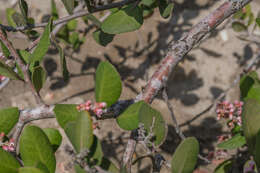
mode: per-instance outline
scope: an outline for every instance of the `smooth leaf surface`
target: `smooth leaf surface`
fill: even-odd
[[[37,61],[42,61],[42,60],[44,56],[47,52],[50,45],[50,33],[52,29],[52,19],[49,20],[51,21],[49,21],[47,26],[45,28],[43,33],[37,46],[33,52],[32,54],[32,58],[30,58],[30,62],[33,63]]]
[[[75,0],[62,0],[63,3],[68,13],[71,14],[73,13],[75,2],[74,4]]]
[[[50,173],[55,173],[56,163],[54,152],[48,138],[44,132],[39,127],[33,126],[26,126],[24,129],[22,134],[20,138],[20,151],[21,157],[25,166],[34,166],[40,162],[45,165],[48,169]]]
[[[171,15],[174,5],[171,1],[165,0],[158,0],[158,4],[160,13],[162,17],[166,19],[167,18]]]
[[[140,101],[131,105],[118,117],[117,118],[117,123],[120,127],[121,128],[125,130],[133,130],[138,128],[139,122],[139,117],[141,109],[144,103],[144,101]]]
[[[171,167],[172,173],[192,173],[195,167],[197,162],[197,158],[199,153],[199,144],[195,137],[189,137],[187,138],[181,142],[177,148],[173,156],[171,163]]]
[[[6,16],[8,24],[9,25],[13,27],[16,27],[16,24],[12,17],[15,12],[16,14],[16,11],[12,8],[7,8],[6,11]]]
[[[87,111],[81,111],[79,115],[75,121],[67,123],[65,127],[65,131],[75,149],[79,154],[80,152],[90,148],[93,142],[93,136],[92,121],[90,115]]]
[[[225,149],[235,149],[241,147],[246,144],[246,140],[244,136],[241,136],[241,134],[238,134],[234,136],[226,141],[223,142],[217,145],[218,148]]]
[[[78,110],[76,109],[76,105],[72,104],[57,104],[54,109],[55,115],[58,122],[61,127],[64,128],[67,123],[70,122],[75,121],[80,114]]]
[[[143,105],[141,108],[139,116],[139,123],[140,123],[144,124],[144,128],[145,128],[147,133],[150,133],[150,129],[152,128],[152,133],[154,134],[154,138],[153,141],[155,145],[156,146],[157,146],[161,145],[164,141],[166,137],[167,131],[167,126],[160,112],[154,109],[149,105],[147,103],[143,103]]]
[[[101,62],[98,66],[97,70],[96,71],[95,88],[95,92],[96,102],[106,102],[107,106],[108,107],[115,103],[119,98],[121,94],[122,88],[122,86],[120,76],[119,74],[113,65],[108,62]]]
[[[20,166],[19,162],[8,152],[4,151],[0,146],[0,173],[18,173],[18,169]]]
[[[115,35],[111,34],[104,33],[101,29],[97,29],[94,33],[93,31],[93,37],[96,42],[100,45],[105,47],[106,46],[111,42],[113,41],[114,36]]]
[[[227,160],[223,162],[218,165],[214,171],[214,173],[229,173],[232,168],[232,160]]]
[[[37,168],[33,167],[23,167],[19,168],[19,173],[46,173]]]
[[[12,68],[5,64],[3,64],[0,60],[0,75],[7,77],[11,79],[18,80],[22,80],[18,74],[14,72]]]
[[[15,12],[12,16],[13,20],[16,24],[18,26],[22,26],[26,25],[26,21],[23,16],[19,13]]]
[[[246,136],[247,143],[249,147],[249,151],[253,154],[254,149],[255,147],[257,131],[258,132],[260,128],[260,104],[257,100],[249,98],[249,99],[246,100],[244,106],[243,105],[242,118],[242,129],[243,127],[245,138]]]
[[[40,66],[38,66],[33,69],[32,78],[32,82],[37,92],[39,92],[43,86],[46,80],[46,73],[44,69]]]
[[[53,149],[54,149],[54,152],[58,149],[61,144],[62,141],[62,137],[60,133],[57,129],[51,128],[46,128],[42,130],[44,131],[44,132],[47,136],[51,144]]]
[[[10,53],[8,49],[3,43],[0,39],[1,48],[4,55],[4,56],[8,58],[10,55]]]
[[[59,16],[58,14],[56,5],[55,0],[51,0],[51,14],[53,18],[53,20],[57,20]]]
[[[15,125],[18,121],[19,117],[19,111],[17,107],[10,107],[12,108],[0,109],[0,133],[3,132],[7,135]]]
[[[143,18],[142,11],[138,6],[135,7],[134,5],[130,5],[116,12],[111,14],[110,16],[105,19],[101,26],[102,31],[109,34],[117,34],[134,31],[138,29],[142,26],[143,22]]]

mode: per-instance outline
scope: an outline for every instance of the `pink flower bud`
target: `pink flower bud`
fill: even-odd
[[[8,151],[8,146],[7,145],[3,145],[2,148],[3,150]]]
[[[92,104],[90,100],[89,100],[87,101],[86,101],[85,105],[88,106],[90,106]]]
[[[3,132],[0,133],[0,138],[4,137],[5,135],[5,133]]]
[[[99,104],[100,108],[104,108],[108,105],[104,102],[100,102]]]
[[[94,111],[99,118],[102,114],[104,112],[102,111],[104,110],[97,108],[99,109],[95,109]]]
[[[85,110],[89,111],[90,110],[90,106],[85,106]]]

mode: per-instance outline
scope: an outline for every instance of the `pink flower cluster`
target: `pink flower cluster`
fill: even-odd
[[[4,80],[5,79],[7,78],[5,76],[1,76],[0,74],[0,82]]]
[[[14,139],[11,138],[8,142],[2,143],[0,143],[3,149],[3,150],[7,151],[12,152],[15,150]],[[5,135],[2,131],[0,134],[0,141],[2,141]]]
[[[221,118],[229,119],[231,121],[228,124],[228,126],[232,128],[236,124],[240,126],[241,126],[242,122],[241,116],[242,112],[242,110],[243,102],[239,101],[235,101],[234,103],[231,103],[227,101],[223,101],[223,102],[218,103],[216,111],[217,115],[217,119],[219,120]]]
[[[99,102],[99,103],[97,102],[93,104],[92,103],[89,99],[88,101],[77,106],[77,110],[80,111],[86,110],[87,111],[91,111],[93,112],[100,118],[103,113],[104,108],[107,106],[105,102]]]

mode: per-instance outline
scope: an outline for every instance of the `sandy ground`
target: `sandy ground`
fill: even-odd
[[[127,99],[134,98],[140,91],[157,67],[159,62],[164,57],[167,45],[172,40],[177,40],[185,32],[216,7],[223,1],[205,0],[178,0],[175,5],[174,14],[169,20],[162,19],[157,11],[148,19],[144,23],[141,29],[135,32],[117,35],[112,43],[105,48],[96,44],[91,35],[92,29],[87,35],[85,44],[81,47],[79,52],[75,52],[67,58],[69,70],[72,76],[69,82],[63,82],[60,70],[59,58],[57,52],[51,50],[45,57],[43,64],[49,75],[47,82],[41,94],[45,101],[50,104],[57,103],[80,103],[87,99],[94,100],[94,72],[100,60],[107,60],[114,64],[120,73],[124,83],[124,87],[121,99]],[[252,44],[239,40],[231,29],[227,27],[225,31],[228,35],[228,41],[223,41],[218,30],[214,30],[210,37],[194,48],[178,66],[170,77],[167,90],[170,101],[174,106],[175,115],[185,135],[194,136],[200,141],[200,151],[203,156],[213,150],[217,140],[217,136],[226,131],[223,122],[216,121],[216,115],[213,108],[200,116],[199,114],[211,104],[213,100],[229,87],[241,70],[242,66],[253,58],[257,48]],[[95,132],[101,140],[105,155],[119,165],[129,133],[122,131],[113,120],[100,121],[101,130]],[[36,104],[27,86],[17,81],[11,81],[6,88],[0,91],[0,108],[11,106],[17,106],[21,108],[31,107]],[[169,162],[180,140],[174,131],[168,109],[159,95],[153,103],[154,107],[161,111],[168,125],[168,134],[165,142],[159,149]],[[34,0],[28,0],[32,16],[36,16],[37,21],[40,21],[42,16],[50,12],[50,1]],[[64,146],[69,142],[65,140],[57,152],[57,173],[71,172],[71,170],[63,170],[63,166],[69,161],[69,157],[64,151]],[[26,48],[29,44],[20,34],[10,35],[9,37],[17,48]],[[152,167],[149,159],[143,159],[142,164],[135,164],[135,172],[146,173],[151,171]],[[226,99],[232,101],[239,98],[239,91],[237,86],[227,93]],[[43,120],[35,123],[42,127],[58,127],[56,120]],[[211,173],[216,165],[206,165],[201,162],[199,166]],[[1,15],[8,6],[7,0],[0,0]],[[252,9],[259,10],[260,5],[258,1],[253,1]],[[59,12],[65,16],[63,7],[59,1]],[[144,151],[138,146],[139,156]],[[168,172],[165,167],[162,172]],[[4,22],[4,15],[0,16]],[[82,29],[82,25],[77,29]]]

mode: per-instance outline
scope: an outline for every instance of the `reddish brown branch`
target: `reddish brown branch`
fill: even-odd
[[[29,72],[27,66],[25,65],[10,41],[7,39],[5,34],[0,28],[0,39],[3,43],[8,49],[13,57],[14,57],[15,62],[17,62],[17,63],[20,67],[24,76],[25,82],[28,83],[32,90],[33,94],[34,95],[36,100],[38,104],[43,104],[43,102],[39,94],[35,89],[31,81]]]
[[[136,97],[136,101],[143,100],[148,103],[151,103],[155,97],[162,88],[166,83],[170,74],[174,68],[184,57],[193,47],[195,45],[206,35],[213,29],[217,27],[220,23],[233,14],[253,0],[229,0],[225,2],[218,8],[193,27],[191,29],[188,33],[184,34],[178,42],[173,42],[170,44],[168,52],[166,56],[161,62],[159,67],[152,76],[148,83],[145,87],[144,91]],[[128,151],[134,150],[136,143],[132,142],[132,139],[129,139],[127,147],[124,154],[123,163],[123,167],[129,164],[133,155],[133,152],[129,153]]]

